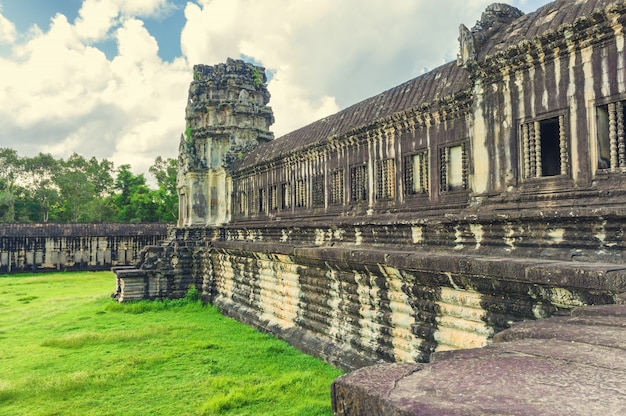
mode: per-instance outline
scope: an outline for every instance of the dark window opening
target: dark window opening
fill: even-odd
[[[566,133],[566,120],[564,114],[559,116],[539,121],[535,121],[527,123],[521,125],[521,137],[523,161],[523,170],[525,178],[543,177],[563,175],[567,174],[569,167],[568,143]]]
[[[218,204],[217,188],[215,187],[211,187],[210,190],[210,215],[213,216],[217,216]]]
[[[468,190],[468,160],[466,143],[440,148],[439,160],[440,192],[447,192],[464,190]]]
[[[249,207],[249,214],[251,215],[254,213],[255,209],[255,193],[253,189],[249,192],[248,196],[247,207]]]
[[[239,213],[241,214],[245,214],[246,212],[246,207],[247,197],[245,192],[240,192],[239,195],[239,202],[238,200],[239,206]]]
[[[561,173],[560,142],[560,137],[559,118],[553,118],[551,119],[540,122],[541,152],[541,176],[556,176]]]
[[[296,208],[303,208],[307,207],[308,203],[307,199],[307,183],[303,180],[299,180],[296,182],[295,197],[296,201],[295,204]]]
[[[428,179],[429,175],[428,170],[428,165],[427,150],[419,153],[407,156],[404,159],[404,189],[405,195],[414,195],[428,192]]]
[[[265,206],[266,202],[265,193],[265,189],[261,188],[263,189],[259,189],[258,198],[258,211],[261,212],[265,212]]]

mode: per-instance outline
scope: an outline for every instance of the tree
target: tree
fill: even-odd
[[[127,220],[131,222],[158,222],[157,208],[158,206],[154,199],[155,191],[150,190],[147,186],[143,185],[137,187],[131,197],[131,204],[133,216]]]
[[[92,200],[95,193],[95,186],[90,182],[87,172],[88,162],[83,157],[75,153],[66,161],[61,160],[61,166],[59,171],[55,178],[55,183],[59,187],[63,202],[60,214],[62,220],[74,222],[78,222],[82,215],[84,220],[90,220],[87,218],[87,204]]]
[[[136,222],[157,221],[175,221],[177,216],[177,203],[176,186],[177,160],[157,157],[149,172],[157,179],[158,189],[150,189],[143,174],[134,175],[130,165],[123,165],[116,170],[113,163],[105,159],[99,160],[94,157],[88,160],[74,152],[67,160],[55,159],[52,155],[41,153],[33,157],[20,157],[15,150],[0,147],[0,222],[60,221],[83,222],[124,221]]]
[[[157,207],[156,214],[159,222],[173,222],[177,220],[178,212],[178,199],[176,183],[177,181],[177,160],[171,158],[163,159],[159,155],[153,164],[149,169],[150,173],[156,178],[159,188],[155,193],[155,200]]]
[[[0,222],[14,222],[15,218],[15,195],[11,192],[7,190],[7,185],[3,179],[0,183]]]
[[[27,198],[31,199],[34,208],[29,215],[29,219],[45,222],[49,220],[51,207],[58,205],[60,201],[59,189],[54,182],[54,177],[58,174],[60,167],[59,162],[49,154],[40,153],[36,156],[31,158],[24,158],[24,162],[25,170],[29,179],[25,187],[28,192]]]
[[[100,222],[114,218],[117,213],[117,208],[113,200],[114,184],[113,174],[114,170],[114,164],[106,159],[104,159],[100,162],[93,156],[86,165],[86,174],[93,187],[94,194],[92,199],[87,203],[85,208],[86,216],[91,221]]]
[[[15,150],[7,148],[0,148],[0,221],[5,222],[14,222],[16,217],[15,213],[16,195],[16,181],[23,175],[24,169],[24,163]]]
[[[152,193],[146,184],[146,180],[143,174],[135,175],[130,171],[130,165],[124,164],[118,170],[118,174],[115,183],[115,187],[121,192],[115,196],[115,203],[118,208],[117,221],[132,222],[156,221],[156,204],[154,201]]]

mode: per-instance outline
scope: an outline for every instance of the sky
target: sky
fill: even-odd
[[[150,176],[147,172],[157,156],[177,157],[179,139],[185,127],[185,108],[193,64],[215,65],[229,58],[243,59],[265,67],[270,77],[268,87],[276,121],[271,129],[277,137],[402,83],[456,58],[460,23],[472,28],[491,0],[80,0],[0,0],[0,147],[15,148],[20,156],[33,156],[41,152],[65,159],[75,152],[87,158],[109,159],[117,166],[130,163],[134,172]],[[545,0],[508,0],[527,14],[550,1]]]

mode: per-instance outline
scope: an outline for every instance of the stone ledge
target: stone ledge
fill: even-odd
[[[271,244],[260,242],[217,241],[213,244],[216,249],[235,250],[271,255],[280,254],[294,256],[300,264],[332,262],[336,264],[384,265],[405,270],[435,270],[441,273],[461,274],[467,276],[496,277],[501,280],[506,276],[506,280],[558,287],[589,289],[617,293],[626,292],[626,266],[609,263],[595,263],[527,258],[474,256],[466,254],[438,253],[417,250],[407,251],[386,249],[382,247],[367,247],[355,248],[319,246],[296,246],[289,244]]]
[[[626,307],[618,305],[580,308],[569,317],[561,317],[518,324],[496,336],[494,344],[481,349],[454,351],[434,354],[431,364],[395,364],[374,366],[361,369],[337,379],[332,385],[333,412],[337,416],[360,415],[478,415],[492,414],[525,415],[535,414],[550,415],[621,415],[626,413],[626,327],[622,319],[626,316]]]
[[[413,414],[393,403],[388,398],[397,386],[397,382],[423,369],[423,365],[402,363],[369,366],[339,378],[331,385],[331,394],[333,398],[333,411],[335,415],[378,415],[403,416]]]

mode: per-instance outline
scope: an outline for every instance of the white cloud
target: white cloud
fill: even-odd
[[[83,115],[92,109],[97,97],[89,93],[102,87],[107,77],[106,59],[103,53],[97,49],[83,44],[77,40],[75,29],[62,14],[53,18],[49,32],[33,31],[32,37],[27,43],[14,47],[14,53],[17,59],[2,62],[8,76],[0,80],[0,85],[4,85],[4,90],[0,89],[1,102],[10,103],[8,108],[16,122],[25,128],[36,123],[71,118]]]
[[[288,79],[288,73],[284,74],[285,71],[281,71],[277,75],[268,85],[271,96],[270,104],[274,112],[276,121],[271,129],[279,135],[292,131],[311,122],[337,112],[340,109],[334,96],[319,96],[313,95],[297,82]]]
[[[490,0],[475,0],[460,2],[453,0],[428,1],[396,0],[393,4],[372,0],[311,0],[292,2],[281,0],[203,0],[196,3],[188,3],[185,12],[188,21],[181,35],[181,48],[191,63],[205,63],[212,64],[224,61],[227,57],[250,56],[277,74],[269,85],[277,122],[273,129],[280,135],[336,111],[338,106],[345,107],[396,85],[422,73],[425,67],[430,69],[456,57],[458,29],[460,23],[473,24]]]
[[[166,0],[84,0],[79,11],[79,15],[75,23],[77,32],[80,37],[88,41],[98,41],[107,37],[111,28],[115,26],[119,19],[138,17],[158,17],[166,13],[174,6]]]
[[[0,79],[0,122],[4,125],[0,135],[0,147],[13,147],[21,154],[42,152],[49,152],[58,157],[66,157],[75,152],[91,157],[108,158],[117,164],[130,163],[135,170],[145,172],[157,156],[174,157],[177,150],[179,134],[184,128],[184,110],[187,88],[192,75],[185,59],[179,58],[170,63],[162,61],[158,55],[158,42],[145,28],[141,20],[127,16],[125,12],[148,13],[165,5],[164,1],[98,1],[86,0],[75,23],[70,23],[65,16],[58,14],[51,21],[50,29],[44,32],[37,27],[32,28],[23,43],[13,43],[13,57],[0,58],[3,75]],[[111,60],[90,43],[106,36],[113,36],[118,44],[118,55]],[[125,5],[119,8],[116,2]]]
[[[142,21],[134,19],[127,19],[124,23],[116,32],[116,37],[118,45],[118,56],[113,59],[113,66],[120,61],[128,62],[132,66],[136,68],[142,65],[157,65],[160,61],[158,54],[158,45],[156,40],[145,28]]]
[[[114,1],[106,0],[85,0],[82,5],[79,11],[79,15],[75,23],[77,34],[83,39],[90,41],[97,41],[105,38],[112,26],[113,27],[120,12],[119,7]]]
[[[13,43],[15,41],[17,32],[16,33],[16,28],[14,24],[3,16],[1,6],[0,8],[0,44],[4,43],[9,44]]]
[[[159,17],[175,6],[167,0],[84,0],[76,21],[70,23],[64,15],[55,15],[47,32],[33,26],[29,33],[16,33],[15,25],[0,15],[0,41],[13,48],[10,56],[0,54],[0,126],[0,147],[13,147],[21,154],[48,151],[59,157],[66,157],[75,151],[87,157],[109,158],[117,164],[128,163],[144,173],[157,156],[176,157],[180,135],[183,130],[187,90],[191,77],[191,63],[214,64],[243,55],[250,56],[276,74],[269,84],[276,121],[273,129],[278,136],[401,83],[456,56],[459,23],[472,26],[490,0],[395,0],[391,3],[377,0],[263,0],[199,0],[187,2],[184,10],[187,21],[181,36],[182,57],[166,63],[158,55],[158,43],[141,22],[142,17]],[[118,55],[109,60],[94,44],[105,39],[115,39],[118,45]],[[526,3],[542,0],[517,0]]]

